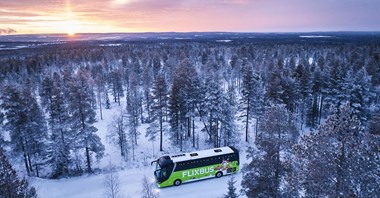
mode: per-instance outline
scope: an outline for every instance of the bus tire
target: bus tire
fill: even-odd
[[[176,179],[173,184],[174,186],[178,186],[181,185],[182,181],[180,179]]]
[[[215,178],[219,178],[223,176],[223,172],[219,171],[218,171],[215,176],[217,177]]]

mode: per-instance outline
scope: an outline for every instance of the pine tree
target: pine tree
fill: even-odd
[[[152,102],[153,102],[152,107],[152,118],[153,122],[158,121],[159,125],[160,143],[160,151],[163,151],[162,145],[163,141],[163,130],[164,132],[163,125],[163,120],[165,115],[165,111],[168,105],[168,96],[167,85],[164,77],[162,74],[158,74],[152,88],[151,94]]]
[[[123,89],[123,84],[122,79],[123,79],[122,75],[123,73],[122,71],[118,69],[114,69],[110,74],[109,79],[110,82],[109,83],[111,86],[112,92],[111,92],[114,98],[114,102],[116,103],[117,102],[120,106],[120,98],[124,96]]]
[[[292,145],[296,142],[298,134],[294,124],[294,119],[283,106],[276,105],[267,108],[262,121],[259,127],[260,133],[256,141],[257,148],[248,148],[248,157],[253,159],[243,168],[242,192],[249,197],[279,197],[284,193],[280,187],[282,179],[286,176],[285,162],[285,158],[284,154],[291,152]]]
[[[266,89],[266,96],[270,102],[271,101],[274,104],[284,104],[284,102],[282,99],[282,94],[285,93],[284,90],[284,85],[281,72],[281,69],[276,65],[270,64],[268,69],[270,73],[268,79],[265,81],[267,82]]]
[[[1,108],[5,111],[4,116],[6,121],[4,125],[4,129],[9,132],[11,139],[11,145],[15,152],[19,153],[23,156],[26,169],[29,176],[32,173],[39,177],[39,171],[42,160],[43,153],[46,149],[45,139],[47,139],[46,124],[42,111],[37,102],[36,98],[32,94],[28,88],[22,87],[16,84],[5,84],[1,98]]]
[[[140,104],[141,100],[141,95],[139,90],[138,89],[138,80],[134,73],[131,77],[129,87],[129,91],[127,97],[127,106],[126,106],[128,118],[129,132],[130,137],[133,144],[132,143],[133,151],[137,144],[137,140],[139,135],[140,135],[139,131],[137,131],[137,127],[139,126],[139,114],[142,113],[140,107],[141,108]],[[142,123],[142,118],[141,121]]]
[[[45,108],[48,115],[48,121],[50,132],[48,155],[49,161],[53,170],[52,177],[55,178],[65,175],[69,174],[70,156],[70,150],[71,148],[69,143],[73,141],[71,138],[70,130],[68,129],[67,122],[69,119],[69,115],[67,111],[67,104],[64,96],[62,91],[63,87],[60,74],[54,73],[51,78],[50,75],[46,75],[43,81],[40,93],[42,104]]]
[[[221,90],[220,83],[212,73],[207,79],[204,86],[205,92],[205,96],[204,100],[201,104],[202,114],[205,128],[204,131],[206,131],[209,137],[209,142],[212,143],[214,147],[219,147],[220,141],[220,136],[219,131],[220,127],[220,123],[223,118],[223,114],[222,113],[223,109],[222,105],[227,103],[224,103],[224,95]]]
[[[265,110],[265,105],[266,107],[265,100],[265,95],[264,84],[263,80],[259,74],[255,74],[253,80],[253,88],[254,88],[253,92],[255,93],[253,96],[252,101],[252,105],[253,117],[256,118],[256,122],[255,133],[256,139],[258,135],[257,133],[258,131],[259,122]]]
[[[93,125],[96,121],[96,114],[93,108],[95,103],[94,93],[90,85],[91,77],[89,72],[84,69],[80,69],[73,80],[69,82],[68,86],[69,88],[69,93],[68,97],[69,103],[68,109],[70,114],[70,128],[73,130],[75,139],[75,149],[84,149],[85,153],[86,162],[87,168],[87,172],[90,173],[92,172],[91,163],[91,153],[95,153],[97,158],[99,159],[103,156],[104,152],[104,147],[96,133],[97,129]]]
[[[236,122],[236,118],[237,106],[236,95],[235,90],[233,86],[230,86],[227,91],[227,96],[223,96],[222,106],[222,110],[221,115],[222,113],[221,126],[221,142],[222,140],[224,146],[234,145],[238,143],[239,143],[241,134],[239,132]]]
[[[159,125],[157,121],[154,121],[150,123],[146,131],[145,137],[149,139],[147,140],[152,142],[152,149],[153,157],[155,152],[154,149],[154,143],[157,138],[157,137],[160,132],[160,130]]]
[[[300,116],[301,124],[300,122],[301,128],[300,126],[301,130],[302,130],[304,123],[307,121],[306,118],[308,110],[309,109],[311,108],[311,97],[310,99],[312,86],[310,78],[311,80],[310,68],[308,63],[303,64],[305,65],[301,64],[296,67],[295,74],[295,89],[297,90],[295,94],[289,94],[298,96],[297,100],[298,106],[298,108],[300,112]]]
[[[103,70],[103,69],[101,65],[99,65],[94,67],[93,72],[96,74],[93,74],[95,83],[97,97],[97,101],[99,108],[100,119],[103,120],[103,110],[102,112],[103,104],[103,99],[106,99],[105,101],[106,103],[106,109],[109,109],[110,105],[108,100],[103,96],[106,95],[107,89],[106,90],[106,85],[105,72],[101,70]]]
[[[369,90],[369,85],[370,81],[367,73],[364,67],[358,71],[354,78],[354,80],[352,84],[352,88],[350,90],[349,97],[349,101],[353,110],[353,112],[360,120],[363,124],[367,121],[369,109],[369,102],[371,99],[371,94]]]
[[[0,197],[3,198],[37,198],[37,194],[35,188],[30,186],[28,182],[25,178],[19,179],[16,172],[12,167],[8,160],[2,147],[0,149]]]
[[[170,121],[171,129],[171,140],[177,144],[183,145],[183,136],[187,130],[187,137],[191,137],[191,127],[192,119],[194,119],[198,96],[197,93],[199,82],[197,78],[197,73],[194,67],[186,57],[175,69],[173,76],[173,81],[170,95],[169,108],[170,113],[171,117]],[[198,111],[202,111],[200,108]]]
[[[306,196],[323,196],[346,197],[354,195],[359,196],[358,190],[364,188],[359,186],[365,183],[366,187],[376,185],[376,181],[377,175],[373,173],[372,168],[378,167],[372,162],[379,163],[378,158],[370,159],[373,154],[373,149],[363,144],[366,135],[362,133],[359,121],[352,111],[349,104],[347,104],[340,109],[336,109],[333,113],[320,128],[317,132],[303,137],[299,145],[295,146],[297,157],[294,161],[300,164],[301,169],[299,175],[300,182],[305,190]],[[363,173],[370,170],[370,175]],[[363,183],[363,178],[366,182]],[[369,169],[366,167],[373,167]],[[367,192],[370,194],[374,192]]]
[[[250,118],[252,114],[252,108],[253,100],[252,102],[255,93],[254,92],[255,87],[254,86],[254,79],[252,67],[250,64],[243,66],[242,73],[243,73],[242,80],[242,87],[241,91],[242,95],[239,106],[240,112],[241,110],[241,114],[240,116],[243,121],[244,125],[245,137],[245,141],[248,142],[249,127],[250,121],[251,123]]]
[[[320,114],[320,105],[323,96],[322,94],[322,90],[323,82],[321,70],[319,66],[315,66],[315,69],[312,75],[312,105],[307,114],[307,125],[313,128],[315,128],[320,122],[321,115]]]
[[[236,189],[235,185],[236,181],[234,177],[232,175],[228,181],[228,190],[227,194],[224,195],[224,198],[238,198],[238,194],[236,193]]]

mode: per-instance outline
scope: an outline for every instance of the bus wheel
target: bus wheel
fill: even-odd
[[[215,176],[217,177],[215,178],[219,178],[223,176],[223,173],[219,171],[220,172],[217,172]]]
[[[178,180],[175,180],[173,184],[176,186],[177,186],[181,185],[182,181],[180,179],[176,179]]]

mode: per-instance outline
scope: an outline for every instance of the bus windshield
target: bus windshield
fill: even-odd
[[[158,182],[162,182],[166,180],[170,177],[171,172],[172,172],[174,167],[174,163],[170,160],[170,162],[168,159],[164,158],[160,158],[160,159],[156,161],[156,169],[154,173],[156,178]]]
[[[156,169],[155,174],[158,180],[164,179],[167,178],[170,173],[169,172],[168,167],[161,167],[159,163],[156,164]]]

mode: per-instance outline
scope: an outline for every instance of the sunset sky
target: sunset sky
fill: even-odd
[[[11,33],[25,34],[52,33],[85,33],[128,32],[162,32],[175,31],[179,32],[202,31],[264,32],[337,31],[380,31],[380,0],[0,0],[0,33],[4,34]]]

